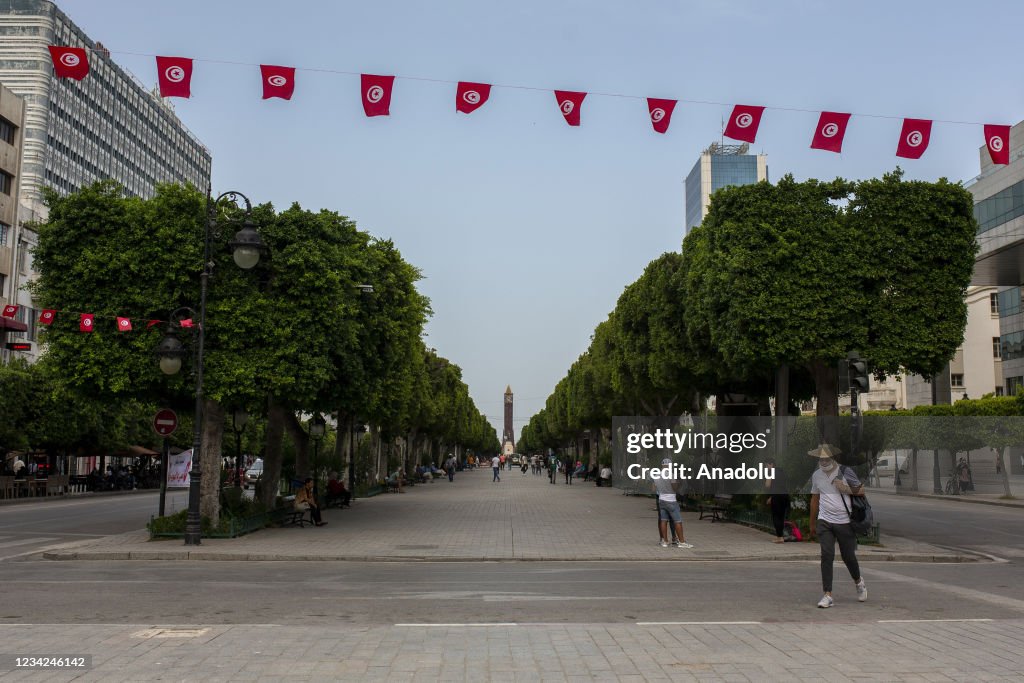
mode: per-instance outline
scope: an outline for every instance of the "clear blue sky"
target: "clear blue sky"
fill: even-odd
[[[684,220],[683,181],[702,149],[718,138],[731,106],[699,104],[695,101],[754,104],[804,111],[767,110],[753,151],[767,154],[770,176],[871,178],[893,169],[901,116],[1010,125],[1023,117],[1024,92],[1019,83],[1019,28],[1024,20],[1024,5],[1014,0],[945,3],[917,0],[829,3],[810,0],[647,0],[639,3],[599,0],[444,1],[302,2],[64,0],[61,9],[147,85],[155,84],[155,67],[151,53],[244,64],[196,62],[190,100],[173,100],[179,117],[212,151],[214,191],[235,189],[284,209],[292,202],[346,213],[371,234],[393,238],[407,260],[424,270],[421,289],[434,302],[427,343],[462,367],[473,398],[501,432],[502,391],[513,385],[517,432],[587,346],[593,329],[613,309],[618,295],[658,254],[681,247]],[[979,172],[980,126],[936,123],[923,160],[899,160],[910,178],[968,180]],[[389,118],[366,119],[361,110],[357,76],[299,70],[293,101],[261,100],[259,71],[252,63],[398,76]],[[680,99],[668,135],[653,133],[643,99],[588,96],[580,129],[565,125],[550,88]],[[542,90],[495,88],[487,105],[469,116],[454,112],[454,84],[404,80],[401,76],[526,86]],[[808,149],[820,110],[853,112],[842,155]]]

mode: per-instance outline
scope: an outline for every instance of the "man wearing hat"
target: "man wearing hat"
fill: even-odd
[[[825,443],[807,453],[818,460],[818,466],[811,478],[810,531],[812,537],[817,534],[821,549],[821,572],[824,595],[816,606],[829,609],[834,603],[832,592],[833,566],[835,555],[835,545],[838,541],[841,556],[855,584],[858,601],[863,602],[867,600],[867,591],[856,556],[857,539],[850,522],[849,510],[852,506],[849,496],[863,496],[863,486],[851,468],[841,466],[835,459],[841,453],[835,446]]]
[[[675,546],[684,549],[694,548],[691,544],[685,542],[684,538],[680,508],[677,497],[679,482],[676,478],[668,479],[660,478],[654,480],[654,489],[658,497],[657,502],[659,517],[660,547],[669,547],[669,524],[673,523],[676,539]],[[673,463],[672,459],[666,458],[662,462],[662,467],[671,467]]]

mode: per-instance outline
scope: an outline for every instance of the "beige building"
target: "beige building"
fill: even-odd
[[[21,273],[20,265],[16,260],[16,255],[19,197],[21,182],[21,155],[24,130],[25,104],[22,99],[0,84],[0,307],[16,302],[16,293]],[[0,319],[0,361],[6,362],[10,354],[2,343],[24,334],[25,325],[19,320]],[[24,318],[24,312],[17,317]]]

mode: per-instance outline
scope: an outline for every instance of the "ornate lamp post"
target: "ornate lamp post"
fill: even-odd
[[[196,386],[195,390],[194,437],[189,492],[189,504],[185,532],[185,545],[201,545],[200,501],[203,382],[203,358],[208,280],[215,266],[212,256],[212,240],[221,238],[221,228],[235,225],[242,225],[228,244],[232,251],[235,263],[242,269],[251,269],[258,263],[261,253],[266,248],[252,221],[251,203],[245,195],[235,191],[229,191],[220,195],[215,199],[207,198],[207,219],[205,228],[203,266],[201,273],[201,291],[198,326],[190,320],[187,326],[181,318],[176,321],[172,313],[171,328],[191,326],[195,343],[195,366]],[[168,334],[159,346],[156,352],[160,359],[161,370],[169,375],[179,372],[184,351],[170,328]],[[219,220],[217,209],[225,198],[234,204],[240,199],[244,202],[245,208],[244,218]]]
[[[241,435],[247,423],[249,417],[247,412],[243,406],[235,409],[232,418],[232,424],[236,439],[236,452],[235,479],[234,488],[241,488],[242,469],[243,459],[241,445]]]

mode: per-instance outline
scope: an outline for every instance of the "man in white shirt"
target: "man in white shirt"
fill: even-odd
[[[856,586],[858,601],[867,601],[867,589],[860,572],[856,554],[857,539],[850,522],[849,511],[852,505],[850,497],[864,495],[863,486],[852,469],[840,465],[835,458],[841,451],[829,444],[823,444],[807,454],[818,459],[818,466],[811,478],[810,531],[812,537],[817,534],[821,549],[821,572],[824,595],[818,603],[818,608],[830,608],[834,603],[832,592],[833,566],[835,555],[835,543],[839,544],[841,556]]]
[[[499,472],[501,464],[500,458],[496,455],[491,459],[491,464],[493,471],[493,475],[492,482],[500,482],[500,477]]]

